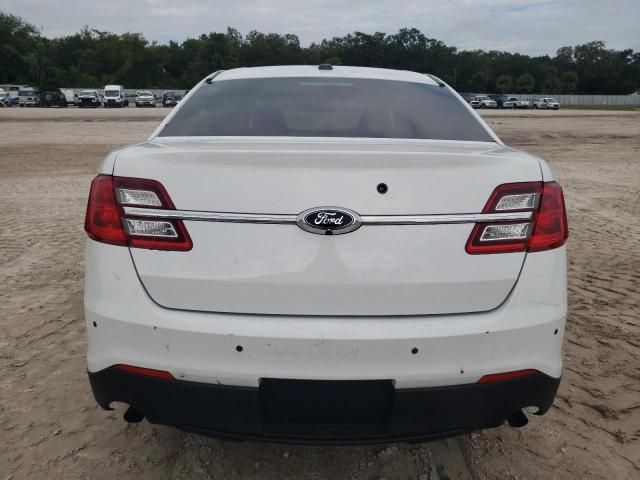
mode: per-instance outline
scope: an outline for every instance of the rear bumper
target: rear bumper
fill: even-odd
[[[511,415],[523,408],[533,406],[538,408],[538,414],[544,414],[552,405],[560,380],[540,373],[530,377],[490,384],[470,384],[440,387],[394,389],[391,382],[336,381],[299,381],[266,379],[258,388],[227,386],[178,380],[162,380],[125,372],[112,367],[88,375],[96,401],[107,410],[113,401],[123,402],[139,410],[150,422],[177,427],[184,430],[217,437],[240,438],[290,443],[345,444],[396,441],[414,442],[453,436],[475,430],[499,426]]]
[[[558,379],[562,369],[562,340],[566,316],[566,281],[565,248],[528,255],[518,283],[502,306],[487,312],[468,314],[392,317],[301,317],[281,315],[247,315],[171,310],[158,306],[147,295],[136,274],[128,249],[88,240],[87,244],[85,305],[88,339],[88,371],[98,372],[118,363],[168,371],[179,380],[257,388],[263,378],[280,378],[318,380],[363,380],[392,379],[397,390],[476,383],[483,375],[525,369],[534,369]]]

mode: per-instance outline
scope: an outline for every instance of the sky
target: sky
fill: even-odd
[[[581,44],[594,40],[604,40],[609,48],[640,50],[640,0],[339,0],[18,0],[0,0],[0,11],[20,16],[40,29],[45,36],[52,37],[73,34],[85,26],[115,33],[140,32],[149,40],[164,43],[173,40],[180,42],[212,31],[225,32],[228,25],[245,34],[254,29],[262,32],[291,33],[298,35],[303,45],[357,31],[395,33],[401,27],[416,27],[426,35],[462,49],[502,50],[532,55],[554,54],[558,47]]]

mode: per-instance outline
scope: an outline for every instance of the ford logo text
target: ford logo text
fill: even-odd
[[[360,216],[354,211],[347,209],[335,207],[320,207],[307,210],[298,215],[297,222],[298,226],[304,230],[313,233],[326,235],[347,233],[355,230],[360,227],[361,223]]]

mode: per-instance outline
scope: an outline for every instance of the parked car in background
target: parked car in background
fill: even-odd
[[[156,107],[156,99],[154,95],[151,91],[136,91],[135,106],[138,107]]]
[[[497,102],[486,95],[478,95],[472,98],[474,99],[472,100],[478,102],[479,106],[478,108],[484,109],[486,108],[490,108],[494,109],[497,108]]]
[[[94,108],[100,107],[101,103],[99,94],[98,94],[97,90],[83,90],[79,92],[76,102],[79,108],[87,107]]]
[[[92,183],[85,217],[86,245],[84,308],[88,338],[87,359],[91,387],[98,404],[108,410],[115,401],[128,404],[124,419],[135,423],[143,420],[216,436],[310,443],[367,443],[434,439],[502,425],[522,426],[528,422],[523,409],[541,416],[551,408],[562,374],[562,345],[567,312],[566,256],[567,222],[562,191],[543,159],[505,146],[488,125],[443,81],[421,73],[373,68],[308,65],[233,69],[208,75],[171,111],[146,141],[108,154]]]
[[[545,97],[540,99],[531,99],[532,108],[537,109],[552,109],[557,110],[561,107],[559,103],[554,97]]]
[[[38,88],[32,87],[21,87],[19,90],[19,99],[18,103],[20,107],[34,106],[38,106],[40,102],[40,93]]]
[[[179,93],[174,91],[167,91],[162,93],[162,105],[165,107],[173,107],[177,105],[181,97]]]
[[[129,103],[126,97],[125,88],[121,85],[106,85],[104,88],[103,99],[104,107],[106,108],[115,107],[119,108],[128,106]]]
[[[514,108],[519,109],[526,109],[530,108],[530,103],[528,99],[519,99],[516,97],[509,97],[509,101],[513,103]]]
[[[10,106],[10,102],[9,93],[4,90],[5,89],[0,88],[0,107],[5,108],[3,107],[8,107]]]
[[[64,96],[68,105],[75,105],[76,101],[76,96],[74,90],[72,89],[61,88],[60,90]]]
[[[509,108],[513,108],[513,103],[509,101],[509,97],[507,95],[501,94],[489,94],[488,97],[495,101],[498,109]]]
[[[473,108],[479,108],[481,103],[476,100],[474,100],[475,96],[474,94],[470,93],[459,93],[460,96]]]
[[[39,106],[48,108],[53,106],[65,108],[68,106],[66,97],[59,88],[48,88],[43,90],[40,94],[40,99]]]
[[[19,91],[21,87],[20,85],[9,84],[0,85],[0,88],[5,91],[7,95],[4,100],[5,106],[13,106],[18,105],[19,101]]]

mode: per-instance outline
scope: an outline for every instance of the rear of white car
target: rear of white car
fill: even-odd
[[[534,407],[540,415],[550,408],[561,376],[561,349],[566,313],[566,218],[562,193],[543,160],[505,147],[464,101],[440,80],[418,74],[375,69],[311,66],[240,69],[214,74],[196,87],[145,142],[109,154],[92,186],[85,227],[88,233],[85,305],[89,336],[88,367],[94,395],[104,409],[117,400],[130,405],[128,420],[147,420],[205,434],[291,442],[348,443],[430,439],[502,424],[524,424],[523,407]]]

